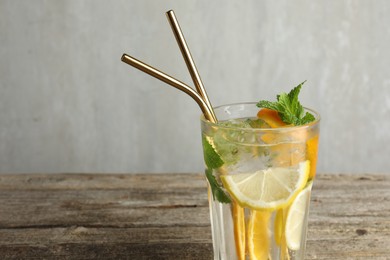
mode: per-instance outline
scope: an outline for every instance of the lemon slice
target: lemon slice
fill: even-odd
[[[289,205],[297,194],[306,185],[310,170],[310,165],[309,161],[300,162],[298,166],[285,168],[269,168],[264,170],[260,170],[253,173],[246,173],[231,175],[225,175],[221,176],[221,180],[224,186],[241,206],[257,210],[274,210]]]
[[[305,220],[306,208],[309,204],[311,189],[311,183],[307,188],[303,189],[297,196],[290,207],[287,215],[285,232],[287,245],[291,250],[299,250],[300,248],[303,229],[303,225],[305,224]]]

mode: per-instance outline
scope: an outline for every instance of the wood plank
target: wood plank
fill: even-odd
[[[96,189],[100,190],[115,189],[127,189],[146,190],[144,191],[187,189],[195,190],[200,189],[204,190],[206,186],[205,178],[203,174],[195,174],[191,173],[175,174],[172,173],[168,174],[68,174],[0,174],[0,190],[76,190],[87,190]]]
[[[320,174],[313,188],[310,211],[307,249],[307,259],[390,259],[390,181],[388,176],[378,175],[322,175]]]
[[[206,187],[201,193],[192,191],[169,193],[164,192],[146,193],[140,193],[123,189],[119,190],[88,190],[75,192],[66,190],[60,191],[19,191],[15,192],[5,191],[0,191],[0,202],[2,210],[0,217],[0,228],[8,227],[51,226],[68,226],[76,225],[99,226],[110,223],[110,225],[123,227],[134,226],[187,225],[185,224],[209,225],[209,218]]]
[[[205,178],[200,174],[54,174],[23,174],[21,175],[0,175],[0,251],[1,259],[110,259],[169,259],[173,256],[178,259],[212,259],[211,235]],[[307,259],[387,259],[390,254],[390,181],[388,175],[336,175],[318,174],[313,190],[308,235]]]
[[[0,230],[0,251],[2,256],[6,256],[10,259],[32,258],[40,259],[44,258],[53,259],[161,259],[172,259],[173,256],[178,259],[210,259],[212,255],[212,251],[210,227],[188,227],[184,230],[180,227],[156,228],[88,228],[79,226],[64,228],[35,228],[4,230]]]

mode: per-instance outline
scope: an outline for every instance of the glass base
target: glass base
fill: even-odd
[[[237,232],[237,227],[241,224],[237,223],[237,216],[233,218],[233,204],[224,204],[214,200],[209,194],[209,202],[214,254],[214,260],[250,260],[254,259],[277,260],[304,260],[308,217],[310,200],[310,190],[309,195],[305,204],[305,212],[302,219],[302,228],[299,232],[301,233],[299,246],[293,250],[289,249],[287,244],[285,231],[286,219],[289,207],[271,212],[256,211],[246,208],[242,208],[243,225]],[[260,215],[260,221],[257,222],[257,230],[251,222],[256,217],[251,214]],[[256,229],[254,232],[250,229]],[[257,235],[259,237],[252,237]],[[259,234],[263,230],[264,232]]]

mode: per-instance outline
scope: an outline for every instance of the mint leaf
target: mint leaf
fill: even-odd
[[[231,203],[231,200],[227,194],[223,191],[221,186],[217,181],[215,177],[212,173],[212,169],[206,169],[205,173],[211,188],[214,200],[216,199],[217,200],[222,203]]]
[[[281,110],[282,109],[278,102],[273,102],[262,100],[263,101],[259,101],[257,104],[258,107],[267,108],[277,111]],[[277,97],[279,100],[279,95]]]
[[[236,144],[230,142],[225,138],[234,138],[230,136],[236,134],[236,131],[230,132],[225,132],[221,130],[213,136],[213,140],[214,142],[215,148],[218,152],[218,154],[226,166],[227,165],[232,165],[238,162],[240,158],[239,150]]]
[[[266,101],[262,100],[257,103],[257,106],[261,108],[266,108],[274,110],[278,112],[280,117],[285,124],[302,125],[306,124],[315,120],[314,116],[307,111],[304,115],[304,110],[298,99],[299,94],[302,86],[306,81],[305,81],[300,84],[294,88],[288,93],[282,93],[277,96],[277,101],[275,102]]]
[[[311,113],[307,112],[306,112],[305,116],[301,119],[302,124],[306,124],[315,120],[315,118]]]
[[[207,168],[211,169],[215,169],[221,167],[224,163],[222,159],[221,158],[208,141],[205,135],[202,135],[202,139],[204,155],[204,160],[207,167]]]

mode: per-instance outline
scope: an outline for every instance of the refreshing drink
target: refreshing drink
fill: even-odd
[[[307,220],[312,183],[315,176],[319,133],[319,115],[308,109],[304,109],[297,98],[304,81],[289,92],[277,95],[277,102],[262,101],[255,103],[236,104],[218,107],[213,110],[173,10],[169,10],[166,14],[194,83],[196,91],[182,82],[126,54],[122,55],[121,60],[126,63],[188,94],[199,106],[203,113],[201,122],[202,130],[202,139],[206,168],[205,172],[209,185],[209,197],[214,253],[214,259],[303,259],[305,246]]]
[[[271,103],[263,105],[261,109],[254,103],[235,104],[218,107],[213,109],[219,121],[215,123],[202,119],[201,122],[206,174],[209,185],[209,200],[214,252],[214,259],[304,259],[307,221],[312,183],[315,176],[319,130],[319,116],[312,110],[301,108],[294,124],[286,123],[288,115],[283,113],[283,108],[278,111],[267,108]],[[297,93],[290,92],[287,96],[293,105],[298,96],[300,84]],[[279,95],[278,102],[284,97]]]

